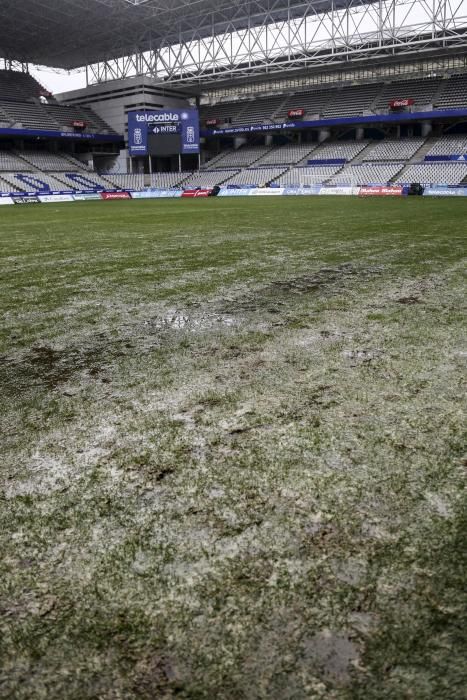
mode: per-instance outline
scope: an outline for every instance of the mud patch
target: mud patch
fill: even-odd
[[[0,363],[0,382],[4,390],[16,393],[20,390],[40,385],[53,389],[67,383],[75,375],[80,372],[87,371],[90,378],[98,378],[108,382],[109,378],[100,376],[110,361],[115,358],[125,354],[125,346],[123,341],[99,342],[93,347],[79,347],[73,346],[62,349],[56,349],[46,345],[33,346],[30,351],[19,357],[12,357],[4,356]]]
[[[168,697],[172,695],[172,692],[181,687],[182,675],[179,664],[171,657],[165,654],[155,654],[138,661],[134,670],[134,677],[132,690],[138,698],[151,700],[157,697]]]
[[[309,638],[304,640],[303,645],[304,658],[323,676],[323,680],[329,681],[344,685],[350,681],[350,674],[351,666],[356,664],[359,656],[357,647],[344,633],[338,633],[325,629]]]
[[[335,267],[323,267],[313,273],[301,275],[283,280],[274,281],[253,292],[248,293],[223,305],[220,310],[223,314],[240,310],[247,311],[264,311],[271,314],[277,314],[288,300],[312,294],[337,294],[347,286],[350,280],[357,278],[361,280],[372,277],[381,273],[382,267],[377,266],[361,269],[357,268],[351,263],[345,263]]]
[[[218,314],[203,314],[198,316],[192,315],[176,310],[170,311],[165,315],[144,322],[145,327],[149,327],[153,331],[173,331],[182,330],[194,332],[213,329],[217,327],[231,327],[236,325],[238,321],[233,316],[229,316]]]
[[[417,297],[413,295],[410,296],[406,296],[398,299],[397,300],[398,303],[404,305],[410,305],[421,304],[422,302],[419,297]]]
[[[380,358],[383,354],[383,350],[375,348],[377,349],[369,349],[347,350],[343,351],[343,356],[350,361],[351,366],[355,366],[359,364],[368,364]]]
[[[316,290],[327,285],[334,284],[343,278],[355,275],[356,271],[351,263],[346,263],[335,268],[331,267],[323,267],[315,273],[310,275],[303,275],[291,279],[274,282],[270,285],[270,289],[289,293],[302,295]]]

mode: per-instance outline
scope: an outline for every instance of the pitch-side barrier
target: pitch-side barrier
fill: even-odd
[[[203,198],[212,196],[227,197],[247,197],[308,196],[347,196],[370,197],[400,197],[409,195],[409,186],[391,185],[347,186],[332,186],[310,185],[311,186],[259,187],[230,187],[210,189],[202,188],[186,190],[180,189],[156,189],[141,191],[113,191],[72,193],[68,192],[56,192],[49,194],[20,193],[0,194],[0,205],[15,205],[50,203],[61,203],[98,200],[110,201],[136,199],[183,198]],[[423,196],[448,197],[467,197],[467,186],[430,185],[424,188]]]

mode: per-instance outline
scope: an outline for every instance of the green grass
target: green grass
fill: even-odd
[[[2,448],[0,522],[0,697],[23,700],[218,699],[344,700],[465,699],[467,664],[465,573],[467,558],[465,415],[465,263],[467,205],[461,200],[362,200],[340,197],[83,203],[0,209],[0,367]]]

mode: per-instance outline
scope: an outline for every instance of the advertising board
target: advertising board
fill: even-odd
[[[39,198],[37,196],[33,195],[28,195],[24,196],[13,196],[12,198],[14,203],[17,204],[21,205],[28,204],[39,204],[40,202]]]
[[[169,134],[172,127],[181,134],[181,154],[198,154],[200,150],[199,125],[199,115],[198,110],[189,108],[176,108],[162,110],[145,110],[129,111],[128,116],[128,139],[130,156],[148,156],[148,136],[153,133],[160,134],[162,129],[167,128]]]
[[[209,197],[212,193],[213,192],[212,188],[210,189],[203,189],[187,190],[183,191],[182,196],[184,198],[190,198]]]
[[[369,186],[367,187],[360,187],[358,192],[359,196],[363,197],[370,196],[403,196],[403,186]]]
[[[346,196],[353,195],[357,195],[361,192],[359,187],[345,186],[337,186],[331,187],[321,187],[319,194],[322,195],[342,195]]]
[[[52,203],[69,202],[74,201],[73,196],[68,194],[59,194],[55,195],[54,194],[50,195],[39,195],[38,197],[41,203]]]
[[[101,199],[106,200],[126,200],[131,199],[131,197],[130,193],[125,191],[121,192],[107,192],[105,191],[100,193],[100,195]]]
[[[95,192],[93,193],[82,193],[74,194],[73,196],[73,200],[76,201],[80,201],[101,200],[101,197],[99,193]]]
[[[139,191],[132,193],[132,199],[144,199],[167,198],[178,198],[182,196],[184,190],[170,189],[155,189],[151,190]]]
[[[414,105],[415,104],[415,100],[411,98],[403,98],[399,99],[394,99],[389,102],[389,107],[392,109],[398,109]]]
[[[303,108],[293,108],[295,109],[290,109],[288,112],[288,117],[291,118],[302,118],[305,114],[305,109]]]
[[[0,197],[0,205],[10,205],[14,204],[14,202],[12,198],[8,196],[9,197]]]
[[[453,187],[433,186],[425,188],[423,195],[426,196],[449,197],[467,197],[467,187]]]
[[[315,185],[308,187],[288,187],[284,188],[283,194],[287,196],[297,196],[316,195],[320,194],[321,186],[319,185]]]
[[[251,188],[221,188],[218,196],[223,197],[230,197],[249,196],[255,191]]]
[[[270,188],[259,188],[252,190],[252,195],[257,196],[275,196],[282,195],[285,189],[281,187],[272,187]]]

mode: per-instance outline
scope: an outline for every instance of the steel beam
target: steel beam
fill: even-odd
[[[275,3],[267,0],[259,0],[254,5],[254,16],[250,17],[246,27],[239,32],[227,14],[222,18],[222,9],[212,13],[212,33],[206,36],[207,16],[201,16],[192,25],[187,39],[187,28],[180,25],[179,41],[173,44],[173,33],[161,38],[153,49],[124,57],[101,62],[88,66],[90,83],[146,74],[156,80],[182,86],[222,80],[247,78],[254,76],[278,74],[299,68],[324,69],[354,66],[365,63],[398,57],[402,60],[421,56],[434,50],[455,50],[460,54],[467,53],[467,0],[381,0],[365,4],[358,0],[350,0],[346,7],[332,0],[326,13],[317,11],[314,3],[305,3],[301,17],[295,15],[296,3],[289,0],[289,12],[281,22],[275,21]],[[226,30],[221,34],[216,33],[216,28],[225,20]]]

